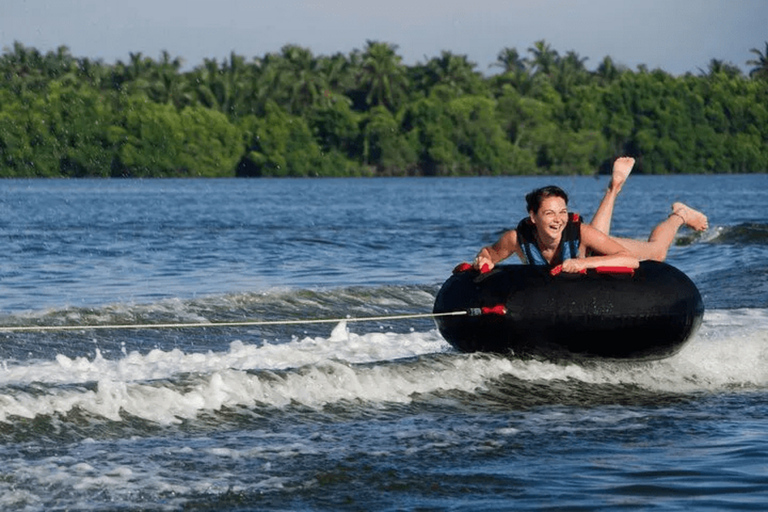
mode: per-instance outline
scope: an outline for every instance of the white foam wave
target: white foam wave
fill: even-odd
[[[229,407],[266,405],[280,407],[296,404],[314,407],[346,401],[409,403],[414,395],[442,390],[461,390],[470,392],[485,385],[489,380],[510,372],[519,361],[501,358],[481,359],[470,357],[457,357],[441,362],[433,361],[426,365],[403,364],[356,366],[345,363],[328,361],[286,372],[252,372],[230,369],[216,371],[197,379],[195,383],[180,387],[163,382],[155,383],[121,382],[104,379],[98,381],[95,389],[56,389],[49,395],[35,396],[26,393],[0,395],[0,421],[7,421],[14,416],[29,418],[39,415],[66,414],[75,408],[119,422],[123,413],[163,424],[167,424],[194,417],[205,411],[217,411]]]
[[[537,377],[549,380],[565,380],[570,379],[591,384],[631,385],[653,391],[683,393],[746,389],[768,389],[768,310],[743,309],[739,310],[718,310],[706,313],[702,325],[697,333],[679,353],[667,359],[648,362],[600,362],[582,367],[577,365],[544,365],[537,369]],[[530,378],[519,372],[514,376],[525,379]]]
[[[0,370],[0,385],[7,385],[0,395],[0,421],[9,422],[14,417],[31,418],[40,415],[64,414],[78,409],[119,422],[124,414],[166,424],[229,407],[256,406],[285,407],[293,403],[313,407],[345,401],[373,403],[408,403],[420,394],[454,390],[470,392],[491,387],[497,378],[511,378],[534,382],[572,381],[593,384],[631,385],[658,391],[681,392],[768,387],[768,314],[765,310],[709,311],[698,334],[677,356],[661,361],[642,363],[599,362],[591,364],[566,364],[495,356],[449,355],[397,362],[401,358],[444,352],[449,348],[436,331],[424,333],[350,333],[345,324],[339,324],[328,338],[306,338],[279,345],[248,345],[235,341],[225,353],[187,354],[179,350],[127,354],[119,360],[59,357],[55,360]],[[37,383],[30,392],[22,385]]]
[[[572,379],[591,384],[631,385],[654,391],[683,393],[746,389],[768,389],[768,310],[743,309],[739,310],[719,310],[706,313],[702,325],[697,333],[679,353],[672,357],[657,361],[635,363],[631,362],[604,362],[586,365],[581,373],[570,366],[551,366],[547,375],[539,375],[548,379]]]
[[[316,337],[295,338],[289,343],[253,345],[234,341],[227,352],[186,353],[178,349],[169,351],[153,350],[146,354],[132,352],[117,360],[104,359],[98,349],[94,358],[80,357],[75,358],[59,355],[54,360],[13,366],[5,365],[0,371],[0,385],[37,383],[50,384],[79,384],[104,380],[127,382],[168,379],[180,374],[204,374],[224,369],[265,370],[277,370],[315,364],[328,360],[338,360],[353,363],[364,363],[398,359],[448,350],[448,345],[437,332],[399,334],[386,332],[358,334],[350,332],[346,322],[341,322],[332,331],[328,338]]]
[[[768,310],[760,309],[742,309],[738,310],[718,310],[706,313],[703,324],[696,336],[680,353],[673,358],[655,363],[654,367],[656,371],[655,380],[646,384],[650,387],[683,391],[712,391],[722,389],[762,389],[768,387]]]

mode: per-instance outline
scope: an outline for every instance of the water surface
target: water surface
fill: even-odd
[[[619,199],[613,225],[614,234],[642,238],[681,200],[709,214],[711,230],[701,235],[682,230],[667,260],[688,274],[700,289],[707,309],[702,327],[680,354],[666,360],[642,363],[598,361],[576,363],[458,354],[443,340],[430,319],[349,322],[349,318],[429,313],[438,287],[458,262],[468,259],[525,215],[523,195],[534,187],[555,182],[570,192],[572,209],[591,216],[608,178],[325,179],[321,180],[8,180],[0,183],[0,287],[1,326],[185,323],[267,320],[336,319],[329,324],[48,332],[0,332],[0,506],[5,510],[620,510],[764,510],[768,504],[768,437],[765,426],[768,363],[768,176],[753,176],[632,176]]]

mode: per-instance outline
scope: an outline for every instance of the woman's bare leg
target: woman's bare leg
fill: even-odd
[[[610,228],[615,201],[621,189],[632,169],[635,162],[634,158],[628,157],[620,157],[614,161],[611,181],[599,206],[593,218],[589,224],[605,234],[610,234]]]
[[[672,205],[673,212],[669,217],[654,228],[649,237],[648,241],[643,241],[621,238],[614,238],[640,260],[664,261],[679,229],[685,225],[697,231],[702,231],[708,228],[707,218],[704,214],[693,209],[682,203],[677,202]]]
[[[683,219],[684,224],[697,231],[703,231],[708,229],[708,219],[704,214],[680,202],[676,202],[672,204],[673,215]]]

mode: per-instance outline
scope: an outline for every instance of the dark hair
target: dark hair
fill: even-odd
[[[554,196],[562,198],[565,202],[567,206],[568,202],[568,196],[562,189],[556,186],[546,186],[532,191],[525,196],[527,208],[527,211],[538,212],[542,202],[546,198]]]

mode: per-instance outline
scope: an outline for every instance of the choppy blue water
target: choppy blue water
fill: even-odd
[[[711,229],[702,236],[683,230],[668,259],[698,284],[707,309],[702,327],[681,353],[669,359],[647,363],[587,362],[576,364],[455,353],[427,319],[252,327],[0,333],[0,509],[15,510],[766,510],[768,495],[768,175],[742,176],[631,177],[618,202],[612,233],[641,238],[668,213],[671,202],[681,200],[708,213]],[[604,178],[344,179],[312,180],[0,181],[0,326],[70,325],[289,320],[429,313],[438,287],[458,262],[468,259],[525,215],[522,195],[534,187],[554,182],[570,191],[572,209],[590,217],[608,181]]]

